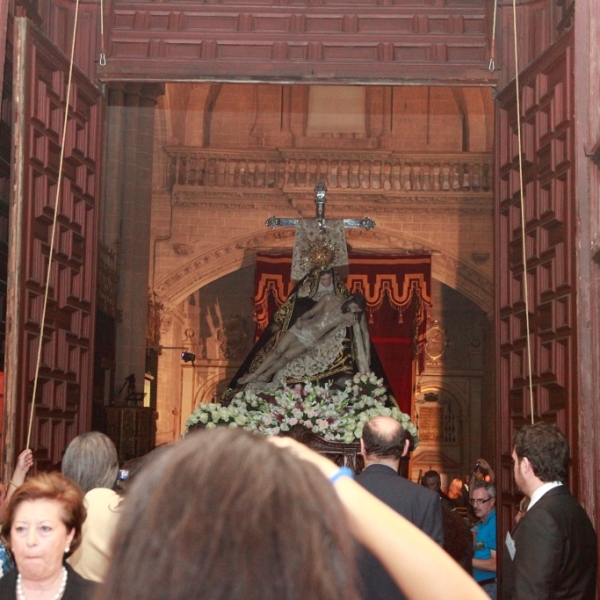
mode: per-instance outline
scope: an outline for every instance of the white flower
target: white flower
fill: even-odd
[[[383,384],[373,373],[356,373],[346,384],[343,390],[331,389],[331,384],[320,385],[309,382],[275,390],[268,388],[261,389],[259,398],[254,392],[242,391],[235,395],[228,407],[215,403],[201,403],[189,417],[186,423],[188,430],[199,423],[211,429],[221,423],[234,427],[240,427],[266,435],[274,435],[295,425],[300,424],[318,434],[324,434],[324,439],[351,443],[361,438],[364,423],[374,416],[387,415],[396,419],[410,432],[417,445],[419,441],[416,428],[408,416],[398,409],[385,406],[388,401],[394,401]]]

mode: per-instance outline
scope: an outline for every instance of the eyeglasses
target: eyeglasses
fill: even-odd
[[[477,506],[479,506],[484,504],[488,502],[493,498],[491,497],[490,497],[486,499],[470,499],[469,502],[471,506],[479,505]]]

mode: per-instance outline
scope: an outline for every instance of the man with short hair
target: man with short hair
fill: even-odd
[[[515,481],[519,489],[530,498],[529,507],[511,534],[507,534],[502,563],[502,600],[531,600],[553,598],[564,600],[594,600],[596,591],[597,561],[597,540],[593,526],[586,512],[570,493],[565,484],[569,457],[569,449],[566,437],[556,426],[543,422],[523,426],[515,435],[512,454]]]
[[[496,491],[493,484],[482,481],[477,481],[469,501],[478,520],[474,549],[474,554],[472,562],[474,578],[492,600],[497,600],[497,585],[496,572],[497,568],[496,559],[497,544],[496,537],[496,518],[495,501]]]
[[[443,527],[441,507],[439,497],[435,492],[409,481],[398,474],[400,459],[408,453],[411,438],[399,422],[390,417],[380,416],[372,419],[365,424],[361,441],[361,450],[365,463],[365,469],[356,477],[356,481],[374,495],[397,512],[409,520],[439,544],[443,545]],[[378,560],[365,550],[361,553],[359,566],[363,587],[362,592],[364,600],[395,600],[405,598]]]
[[[454,503],[447,494],[442,491],[441,486],[441,477],[438,471],[433,470],[429,470],[421,477],[421,485],[434,491],[438,494],[443,506],[446,506],[449,510],[453,510],[455,507]]]

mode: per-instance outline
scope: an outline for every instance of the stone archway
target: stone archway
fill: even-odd
[[[257,252],[266,248],[291,250],[294,237],[294,229],[257,232],[230,242],[193,258],[177,268],[157,282],[153,290],[159,300],[167,306],[175,305],[194,291],[227,274],[254,263]],[[415,236],[404,235],[386,229],[367,232],[351,230],[347,231],[347,239],[352,248],[358,250],[393,250],[398,252],[430,254],[434,255],[432,276],[467,297],[488,314],[493,310],[493,282],[486,275],[463,260],[444,252],[443,247],[435,247]]]

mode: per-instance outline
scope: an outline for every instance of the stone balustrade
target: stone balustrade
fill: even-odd
[[[491,191],[492,155],[467,153],[441,154],[404,154],[381,151],[359,152],[343,152],[326,150],[243,151],[235,152],[183,147],[170,147],[165,150],[170,158],[170,182],[174,189],[188,189],[216,187],[269,189],[274,188],[287,190],[313,188],[319,181],[325,181],[329,191],[362,191],[366,190],[397,193],[434,192],[471,192]]]

